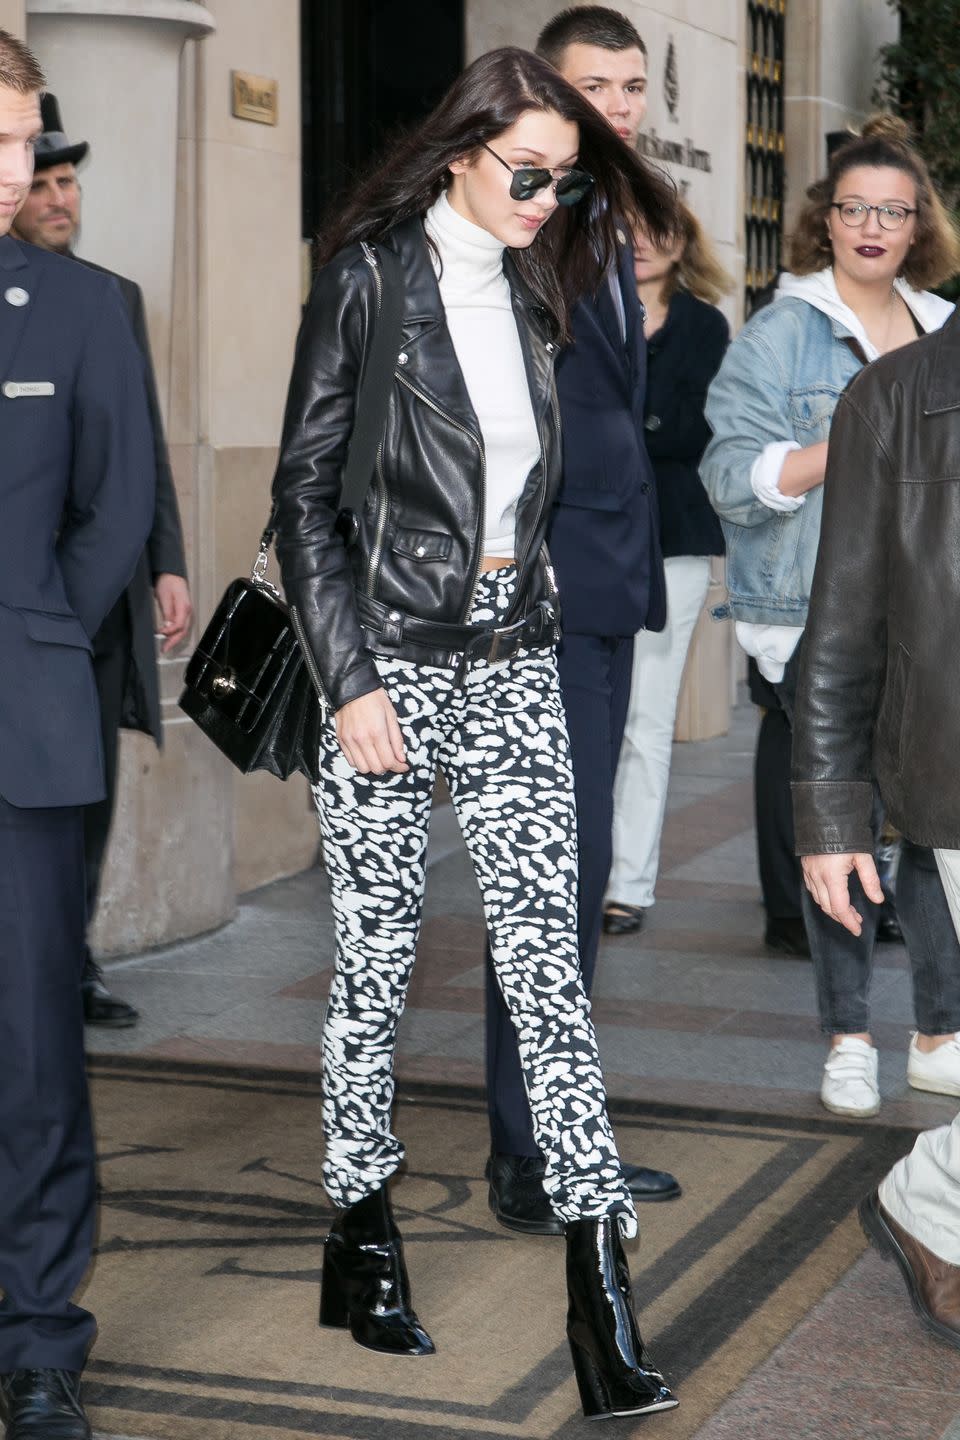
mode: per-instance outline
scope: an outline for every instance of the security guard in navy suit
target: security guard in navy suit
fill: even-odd
[[[159,611],[164,654],[168,654],[186,635],[192,614],[178,504],[165,439],[153,371],[142,294],[135,282],[114,274],[144,361],[156,456],[156,511],[148,542],[129,586],[105,619],[94,638],[94,672],[100,704],[107,791],[104,800],[85,808],[84,831],[88,925],[93,923],[116,798],[119,730],[125,728],[145,731],[161,746],[162,734],[156,644],[155,602]],[[72,143],[64,132],[56,97],[48,92],[40,100],[44,131],[36,143],[33,185],[12,229],[15,237],[54,253],[66,255],[100,270],[88,260],[72,256],[80,224],[80,185],[76,168],[90,150],[86,141]],[[86,1024],[124,1029],[137,1023],[138,1011],[107,988],[103,974],[87,948],[82,988]]]
[[[103,796],[104,774],[90,640],[133,573],[152,523],[154,458],[143,366],[114,281],[14,240],[8,231],[31,185],[33,142],[41,129],[39,94],[44,79],[27,47],[0,30],[0,504],[4,531],[0,565],[0,1030],[0,1412],[8,1440],[87,1440],[90,1432],[78,1395],[79,1376],[95,1331],[93,1317],[70,1301],[91,1258],[94,1216],[94,1152],[85,1076],[80,986],[85,922],[82,807]]]
[[[560,593],[563,633],[557,660],[571,746],[578,819],[579,875],[579,947],[585,987],[590,994],[600,935],[604,895],[612,861],[613,790],[629,700],[634,634],[640,629],[662,630],[667,615],[655,480],[643,441],[646,346],[628,236],[621,234],[619,265],[596,296],[582,299],[571,316],[574,342],[559,359],[556,372],[563,436],[563,482],[548,538]],[[487,949],[487,1086],[492,1152],[487,1168],[491,1210],[502,1225],[525,1233],[562,1234],[542,1187],[543,1162],[533,1136],[514,1034]],[[608,120],[627,142],[635,144],[645,109],[646,49],[629,19],[604,7],[584,5],[561,13],[542,31],[536,47]],[[674,1199],[681,1189],[672,1174],[629,1164],[624,1170],[633,1198],[644,1201]]]

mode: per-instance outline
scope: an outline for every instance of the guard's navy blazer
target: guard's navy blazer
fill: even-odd
[[[611,286],[605,281],[596,297],[577,304],[572,319],[574,342],[559,357],[556,368],[563,437],[563,480],[547,540],[559,584],[564,633],[630,637],[641,629],[662,630],[666,611],[656,484],[644,441],[644,399],[646,380],[646,342],[643,330],[643,312],[637,297],[631,248],[625,244],[620,252],[618,280],[623,307],[625,342]]]
[[[7,236],[0,240],[0,631],[0,796],[17,807],[73,807],[100,799],[104,792],[98,705],[90,655],[92,637],[133,574],[153,523],[155,458],[142,361],[114,280]]]

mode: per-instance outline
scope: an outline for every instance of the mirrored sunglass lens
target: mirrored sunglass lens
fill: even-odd
[[[568,206],[575,205],[587,195],[593,186],[593,178],[585,172],[571,171],[556,184],[556,196],[558,204]]]
[[[552,177],[547,169],[524,168],[514,171],[510,189],[511,198],[523,201],[530,199],[540,190],[551,183]]]

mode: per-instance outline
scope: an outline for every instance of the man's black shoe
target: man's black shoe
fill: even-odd
[[[791,957],[809,959],[811,954],[803,918],[770,918],[767,922],[764,937],[764,944],[770,949]]]
[[[79,1398],[80,1374],[72,1371],[47,1369],[16,1370],[0,1376],[0,1417],[6,1423],[5,1440],[91,1440],[91,1429]]]
[[[631,1195],[636,1202],[659,1202],[679,1198],[682,1193],[681,1186],[675,1177],[669,1173],[638,1166],[623,1164],[623,1175]]]
[[[553,1210],[543,1187],[545,1163],[540,1156],[521,1156],[493,1153],[487,1162],[485,1175],[489,1183],[488,1195],[490,1208],[497,1221],[508,1229],[528,1234],[559,1236],[564,1235],[564,1226]]]
[[[88,954],[85,962],[81,982],[84,1018],[86,1024],[112,1028],[128,1028],[136,1025],[140,1015],[133,1006],[113,995],[105,985],[102,971]]]

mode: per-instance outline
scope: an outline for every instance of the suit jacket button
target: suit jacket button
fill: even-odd
[[[661,418],[654,414],[650,414],[645,421],[645,428],[649,431],[656,432],[661,426]]]
[[[648,493],[651,488],[649,482],[646,481],[641,483],[640,490],[642,494]]]

